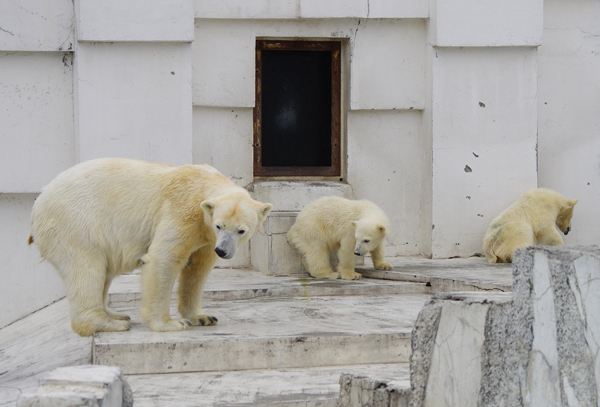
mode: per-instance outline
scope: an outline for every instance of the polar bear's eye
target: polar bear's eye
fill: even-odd
[[[221,226],[220,225],[216,225],[216,228],[220,230],[221,228]]]
[[[368,243],[371,241],[368,239],[364,239],[363,241],[364,243]]]
[[[238,234],[243,235],[245,232],[246,231],[242,229],[238,231]]]

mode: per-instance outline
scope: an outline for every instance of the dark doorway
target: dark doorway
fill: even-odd
[[[256,105],[254,113],[254,176],[340,176],[340,42],[324,41],[288,41],[258,40],[256,48]]]

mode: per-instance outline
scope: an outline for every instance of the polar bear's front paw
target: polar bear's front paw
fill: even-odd
[[[392,266],[390,263],[386,262],[382,262],[374,265],[374,268],[378,270],[392,270]]]
[[[362,275],[361,274],[354,271],[348,271],[346,272],[341,272],[341,278],[345,280],[356,280],[361,279]]]
[[[340,278],[340,273],[338,272],[334,272],[331,270],[321,270],[323,271],[314,272],[310,272],[311,275],[315,278],[336,279]]]
[[[218,321],[218,320],[215,316],[204,314],[200,314],[202,315],[198,315],[191,318],[190,319],[191,324],[195,326],[207,326],[216,325]]]
[[[153,322],[149,323],[150,329],[154,331],[161,332],[170,332],[186,330],[190,326],[192,325],[190,321],[186,319],[173,319],[166,322]]]

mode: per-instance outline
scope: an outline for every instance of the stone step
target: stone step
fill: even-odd
[[[485,259],[477,257],[462,259],[438,259],[434,260],[423,258],[394,258],[390,259],[393,269],[389,271],[377,270],[367,266],[357,266],[356,270],[365,278],[420,283],[424,283],[435,292],[478,291],[512,292],[513,273],[512,264],[489,264]],[[364,262],[369,265],[370,259]]]
[[[368,278],[350,281],[346,280],[331,280],[315,279],[307,275],[283,276],[266,276],[259,272],[251,270],[229,269],[216,269],[211,272],[203,294],[203,300],[218,300],[225,301],[254,299],[252,298],[307,297],[365,295],[431,294],[433,289],[424,282],[388,281]],[[114,309],[141,306],[140,274],[118,276],[111,286],[109,293],[109,303]],[[177,301],[176,287],[172,295],[172,300]]]
[[[217,326],[191,327],[185,331],[169,333],[152,332],[140,319],[136,309],[122,310],[132,315],[132,329],[126,333],[96,332],[93,343],[93,363],[121,367],[125,374],[138,374],[312,367],[363,364],[408,362],[410,354],[410,337],[412,328],[419,312],[431,296],[426,294],[409,294],[405,295],[376,295],[287,298],[261,298],[233,301],[206,301],[204,311],[220,319]]]
[[[336,407],[340,394],[340,378],[342,374],[357,377],[379,377],[405,388],[410,388],[409,366],[406,362],[397,364],[355,365],[336,367],[327,367],[292,369],[247,370],[241,371],[138,375],[128,375],[127,379],[133,391],[136,407],[155,407],[248,406],[323,407]],[[370,405],[366,399],[361,405]]]

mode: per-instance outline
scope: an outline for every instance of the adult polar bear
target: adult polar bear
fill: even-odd
[[[41,253],[58,271],[66,285],[73,330],[81,336],[88,336],[97,331],[124,331],[130,328],[129,316],[108,309],[106,298],[113,277],[142,267],[142,317],[153,331],[177,331],[186,329],[190,325],[214,325],[218,319],[202,312],[201,303],[203,286],[218,257],[228,259],[234,256],[237,247],[248,240],[272,209],[271,204],[254,201],[246,191],[208,165],[194,165],[174,166],[128,159],[113,158],[83,162],[61,173],[45,187],[33,205],[29,243],[35,242]],[[169,309],[172,289],[179,274],[179,309],[182,319],[171,319]]]

